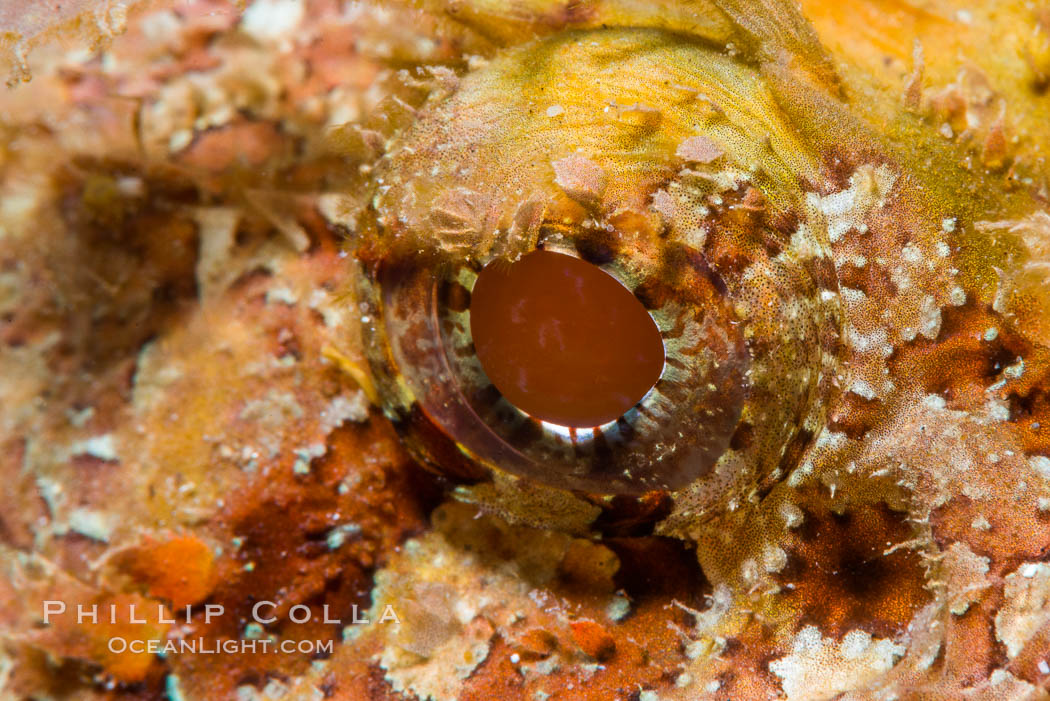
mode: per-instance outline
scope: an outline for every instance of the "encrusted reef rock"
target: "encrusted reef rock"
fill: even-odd
[[[1050,189],[1050,5],[1043,2],[679,0],[333,2],[328,0],[261,0],[11,4],[0,9],[0,62],[11,80],[0,98],[0,687],[3,698],[333,699],[625,699],[1040,699],[1050,697]],[[664,346],[664,366],[651,391],[618,418],[596,427],[561,427],[517,409],[488,378],[472,339],[469,301],[480,271],[511,266],[537,249],[574,256],[615,276],[649,314]]]

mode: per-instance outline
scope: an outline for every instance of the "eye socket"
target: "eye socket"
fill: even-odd
[[[632,497],[655,491],[670,492],[669,529],[757,498],[788,474],[824,423],[827,406],[841,384],[842,327],[836,277],[823,214],[805,190],[820,174],[819,160],[786,119],[763,76],[732,58],[661,32],[612,29],[551,37],[537,44],[513,49],[462,80],[453,96],[421,112],[414,127],[375,170],[376,192],[357,224],[360,300],[366,303],[368,355],[384,409],[400,424],[407,445],[440,471],[456,479],[495,480],[497,489],[526,492],[537,484],[595,495]],[[498,349],[488,358],[483,336],[509,339],[505,318],[472,330],[472,292],[483,293],[504,261],[527,260],[536,249],[573,256],[607,273],[642,305],[658,331],[665,356],[656,381],[639,373],[640,393],[593,414],[564,415],[530,403],[537,393],[513,396],[515,370],[543,368],[534,358],[514,360]],[[645,106],[624,104],[624,85],[644,85]],[[559,406],[577,409],[586,392],[575,392]],[[594,358],[585,342],[579,359]]]
[[[655,490],[676,490],[709,473],[728,445],[747,396],[748,350],[718,275],[686,247],[669,246],[655,261],[630,248],[615,253],[599,266],[582,260],[579,248],[587,249],[584,231],[567,236],[557,233],[544,236],[543,250],[524,255],[518,264],[462,261],[440,265],[414,258],[405,264],[380,265],[376,281],[381,294],[377,311],[389,354],[385,364],[400,371],[396,381],[411,412],[409,432],[422,439],[415,443],[429,460],[453,471],[457,452],[470,463],[533,479],[546,485],[598,494],[638,495]],[[515,277],[530,294],[545,288],[547,274],[567,271],[584,274],[564,281],[571,288],[582,279],[602,288],[596,297],[587,299],[578,313],[599,316],[587,304],[617,304],[617,311],[606,310],[605,326],[613,329],[626,318],[627,329],[639,331],[642,367],[648,362],[651,375],[634,372],[629,361],[616,380],[633,383],[628,394],[613,381],[597,416],[585,383],[577,383],[564,402],[542,390],[508,398],[486,373],[486,355],[498,382],[514,386],[520,365],[513,357],[498,357],[501,347],[514,346],[516,329],[505,313],[517,291]],[[575,362],[585,367],[596,341],[608,345],[614,341],[583,335]],[[479,352],[472,331],[480,305],[482,338],[497,344]],[[532,375],[544,373],[544,359],[524,358]]]
[[[478,359],[488,378],[509,402],[534,418],[570,428],[592,428],[617,420],[648,393],[659,379],[664,366],[664,347],[658,328],[643,306],[620,282],[597,267],[573,256],[539,249],[512,263],[496,260],[480,271],[472,291],[469,313],[470,330]]]

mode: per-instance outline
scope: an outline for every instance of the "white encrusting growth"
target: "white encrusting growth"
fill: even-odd
[[[904,646],[887,639],[873,638],[869,633],[859,630],[849,631],[839,643],[833,638],[824,638],[817,626],[807,626],[796,634],[789,654],[770,663],[769,670],[782,679],[782,687],[789,701],[828,698],[856,689],[862,689],[869,682],[889,670],[905,650]]]

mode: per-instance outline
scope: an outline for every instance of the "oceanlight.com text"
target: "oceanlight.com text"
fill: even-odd
[[[332,654],[334,647],[334,640],[284,640],[276,641],[268,638],[252,639],[231,639],[219,640],[200,638],[158,640],[129,639],[117,636],[109,639],[108,648],[111,653],[116,654],[127,652],[138,654],[146,653],[167,655],[172,654],[269,654],[273,653],[294,654]]]

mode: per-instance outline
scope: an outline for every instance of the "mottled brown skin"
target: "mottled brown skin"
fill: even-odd
[[[276,10],[212,2],[139,4],[125,31],[88,58],[42,47],[49,30],[74,42],[120,30],[119,15],[27,14],[9,28],[35,49],[32,81],[0,96],[0,556],[0,694],[17,698],[234,698],[248,694],[310,698],[609,699],[1046,699],[1050,681],[1050,324],[1047,136],[1050,15],[1039,2],[857,2],[720,0],[668,3],[521,1],[419,2],[351,10],[314,0]],[[690,482],[639,492],[622,479],[574,492],[552,471],[527,474],[459,451],[465,436],[441,428],[395,382],[420,370],[389,362],[369,295],[384,290],[383,266],[460,271],[528,250],[543,241],[615,270],[656,315],[675,301],[747,338],[747,404],[716,442],[728,457]],[[279,619],[260,634],[335,643],[332,654],[124,655],[105,650],[108,635],[172,640],[180,628],[157,622],[42,626],[42,600],[150,605],[224,604],[228,615],[207,625],[198,610],[184,632],[213,641],[250,637],[247,618],[255,600],[275,600]],[[341,614],[389,602],[401,611],[401,626],[292,625],[286,613],[296,603]],[[551,163],[580,151],[607,179],[585,164],[562,178]]]

